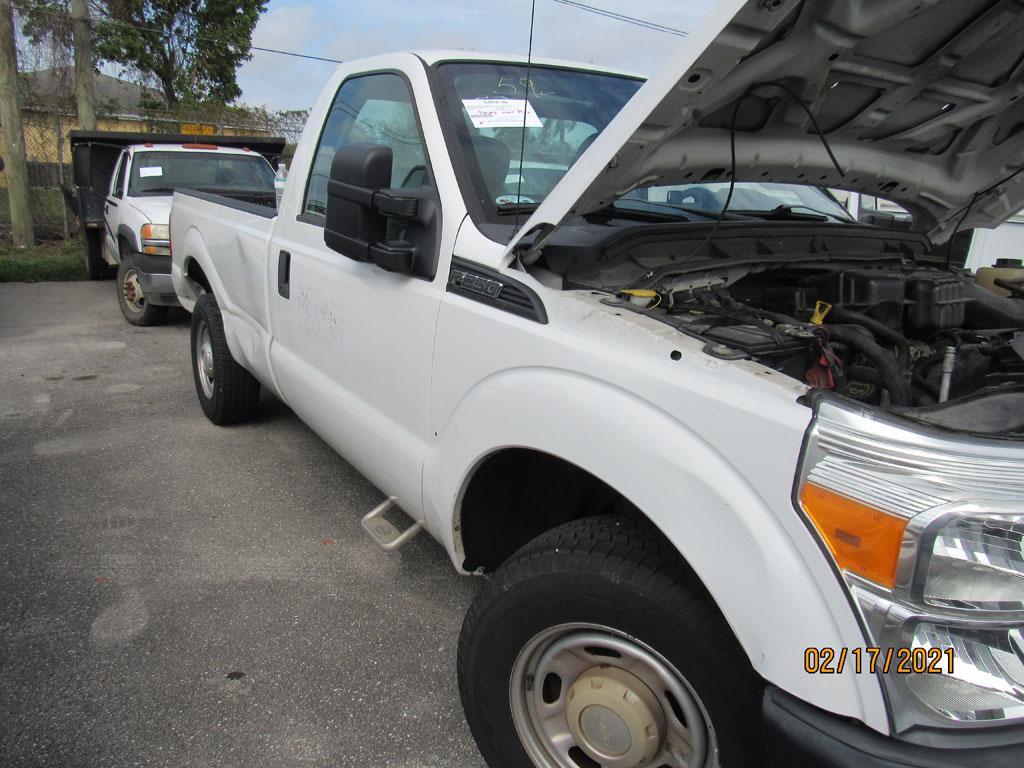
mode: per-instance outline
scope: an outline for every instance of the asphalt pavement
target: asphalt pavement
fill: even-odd
[[[483,768],[461,712],[455,674],[455,649],[461,618],[478,584],[455,573],[443,549],[424,534],[396,554],[382,553],[361,531],[359,520],[383,496],[281,404],[265,394],[256,423],[221,429],[206,421],[196,400],[189,365],[188,315],[180,311],[163,327],[134,328],[121,319],[111,281],[98,283],[0,284],[0,764],[6,766],[319,766]]]

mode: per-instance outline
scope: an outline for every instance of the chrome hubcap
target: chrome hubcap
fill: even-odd
[[[126,271],[122,284],[122,289],[125,300],[129,307],[136,312],[142,312],[145,304],[145,300],[142,288],[138,278],[138,272],[134,269],[130,269]]]
[[[207,398],[212,398],[214,393],[214,362],[211,336],[208,324],[203,322],[200,327],[197,335],[196,358],[197,371],[203,391]]]
[[[587,624],[554,627],[532,638],[517,658],[510,681],[510,703],[514,721],[522,743],[537,767],[548,768],[713,768],[718,765],[717,744],[705,708],[683,677],[662,657],[642,643],[608,627]]]

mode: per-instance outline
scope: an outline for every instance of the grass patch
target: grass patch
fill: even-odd
[[[29,282],[83,280],[86,276],[81,241],[76,239],[70,239],[66,241],[45,242],[28,249],[17,249],[7,245],[0,246],[0,282]]]

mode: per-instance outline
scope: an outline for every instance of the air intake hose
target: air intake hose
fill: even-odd
[[[842,344],[863,354],[878,371],[894,405],[903,406],[910,406],[914,405],[912,389],[899,365],[890,352],[882,347],[867,333],[860,327],[852,325],[826,325],[831,340]]]
[[[833,307],[829,314],[830,318],[843,323],[858,325],[868,329],[875,336],[876,340],[881,340],[889,343],[896,347],[899,352],[900,362],[905,368],[909,368],[911,355],[909,342],[907,338],[897,331],[863,313],[837,305]]]

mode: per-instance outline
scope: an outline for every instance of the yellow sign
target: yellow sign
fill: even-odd
[[[216,126],[212,124],[182,123],[181,126],[181,133],[195,135],[214,135],[216,132]]]

